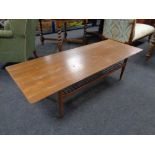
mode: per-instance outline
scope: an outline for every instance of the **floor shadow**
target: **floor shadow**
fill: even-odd
[[[108,77],[106,78],[101,81],[99,81],[94,84],[92,84],[92,85],[85,88],[81,91],[76,93],[76,94],[70,97],[69,97],[65,100],[65,104],[69,111],[69,109],[74,109],[80,106],[81,106],[81,104],[88,102],[90,100],[91,100],[101,94],[108,89],[111,89],[116,83],[117,85],[119,81],[118,78],[110,77]]]

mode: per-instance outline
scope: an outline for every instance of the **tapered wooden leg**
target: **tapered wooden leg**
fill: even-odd
[[[120,80],[121,80],[125,69],[126,65],[128,59],[125,59],[123,63],[122,70],[121,68]]]
[[[61,119],[64,115],[64,97],[61,91],[58,93],[58,97],[59,111],[59,115]]]

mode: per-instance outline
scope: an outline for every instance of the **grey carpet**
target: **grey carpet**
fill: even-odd
[[[130,58],[122,81],[118,81],[120,71],[118,71],[99,83],[98,83],[73,97],[65,104],[65,116],[62,120],[57,117],[57,103],[53,100],[56,96],[52,96],[45,99],[34,105],[29,104],[14,82],[5,70],[0,70],[0,134],[72,134],[142,134],[155,134],[155,54],[149,62],[145,62],[145,55],[148,44],[147,40],[145,38],[139,42],[137,46],[143,48],[144,51]],[[50,54],[55,52],[56,46],[53,42],[47,41],[44,46],[40,45],[39,38],[36,38],[37,49],[40,56]],[[82,35],[82,30],[77,30],[75,31],[70,31],[68,35],[73,37]],[[68,49],[76,47],[81,45],[69,43],[64,43],[64,49]],[[93,43],[96,39],[94,38],[89,40]]]

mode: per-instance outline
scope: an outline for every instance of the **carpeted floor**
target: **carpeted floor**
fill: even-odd
[[[130,58],[128,62],[122,82],[118,80],[120,72],[118,71],[101,82],[73,97],[65,104],[65,116],[62,120],[57,117],[57,103],[52,99],[56,96],[51,96],[34,105],[29,104],[14,82],[5,70],[0,70],[0,134],[72,134],[123,134],[155,134],[155,54],[149,62],[145,62],[145,56],[148,43],[146,38],[137,43],[137,46],[143,48],[144,51]],[[56,45],[47,40],[44,46],[40,45],[40,41],[37,37],[36,40],[37,50],[40,56],[54,53],[56,49]],[[68,35],[73,37],[82,35],[82,30],[77,30],[75,31],[70,31]],[[69,43],[65,43],[64,49],[68,49],[76,47],[81,45]],[[90,42],[96,41],[96,38],[91,38]]]

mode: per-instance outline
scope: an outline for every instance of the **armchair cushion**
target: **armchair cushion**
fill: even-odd
[[[148,36],[152,34],[155,30],[155,28],[152,26],[145,24],[136,23],[135,28],[135,32],[134,36],[133,41],[135,41],[146,36]]]
[[[13,34],[11,30],[0,30],[0,38],[8,38],[13,37]]]

